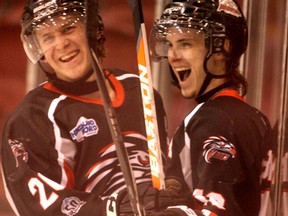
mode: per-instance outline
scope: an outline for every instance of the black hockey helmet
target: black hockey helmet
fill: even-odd
[[[85,20],[85,0],[28,0],[21,17],[21,28],[22,26],[21,38],[26,53],[28,57],[33,63],[37,63],[43,56],[46,50],[41,50],[36,37],[35,38],[34,32],[35,30],[47,27],[49,25],[53,24],[53,17],[60,15],[64,17],[72,13],[73,13],[78,17],[70,20],[72,24],[74,23]],[[95,41],[101,44],[105,40],[103,31],[104,27],[101,16],[99,15],[99,11],[95,11],[95,14],[98,18],[98,23],[95,24],[96,29]],[[104,56],[104,50],[100,50],[100,55],[103,54]],[[51,24],[46,24],[48,20]]]
[[[235,0],[178,0],[171,3],[167,4],[160,18],[154,23],[150,39],[150,50],[153,61],[158,61],[164,58],[167,58],[168,45],[166,38],[169,28],[174,27],[181,29],[182,28],[191,29],[191,28],[204,33],[205,39],[205,44],[208,50],[204,64],[204,68],[208,78],[203,85],[201,91],[203,92],[210,82],[211,78],[222,78],[233,72],[238,66],[240,57],[245,51],[247,47],[248,36],[247,25],[246,21],[239,5]],[[206,64],[211,55],[218,52],[222,52],[228,60],[228,70],[226,75],[215,75],[210,73],[207,69]],[[230,40],[230,51],[224,51],[224,40],[226,39]],[[171,73],[174,81],[177,85],[178,81],[173,73]]]

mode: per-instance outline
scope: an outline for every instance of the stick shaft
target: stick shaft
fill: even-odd
[[[123,173],[124,180],[127,186],[127,190],[130,201],[134,214],[138,216],[144,216],[145,214],[144,210],[141,205],[139,197],[138,190],[133,172],[125,146],[120,128],[117,117],[108,92],[102,67],[99,62],[95,49],[95,45],[94,40],[96,40],[94,32],[97,31],[97,25],[98,21],[95,13],[98,13],[98,0],[86,0],[86,32],[87,44],[90,49],[90,54],[93,71],[95,72],[97,84],[103,101],[106,117],[109,127],[112,138],[114,143],[116,147],[116,151],[118,158],[121,170]]]
[[[128,193],[133,210],[135,214],[140,216],[144,215],[142,207],[140,203],[138,191],[136,183],[130,163],[126,148],[124,143],[122,133],[117,119],[116,114],[111,102],[105,82],[104,74],[101,67],[96,55],[92,48],[91,50],[93,65],[93,69],[96,74],[97,83],[101,94],[101,96],[104,102],[104,107],[111,134],[116,147],[116,151],[120,165],[121,170],[123,173],[124,179],[127,186]]]
[[[133,12],[135,35],[136,33],[137,47],[137,53],[138,67],[140,79],[141,91],[145,123],[148,146],[153,186],[159,189],[165,188],[164,174],[161,154],[161,150],[156,112],[154,94],[153,84],[150,64],[149,57],[148,42],[147,44],[146,30],[143,16],[141,0],[128,0],[130,6]]]

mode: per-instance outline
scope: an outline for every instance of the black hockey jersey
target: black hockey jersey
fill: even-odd
[[[62,92],[50,83],[46,82],[27,94],[24,100],[12,114],[5,127],[2,146],[2,162],[5,187],[7,198],[15,212],[20,215],[38,216],[53,215],[83,215],[87,216],[101,215],[100,209],[103,198],[118,192],[126,187],[121,170],[101,100],[85,99]],[[123,136],[125,144],[137,183],[151,182],[151,177],[143,113],[139,79],[136,75],[113,69],[113,73],[108,76],[109,80],[116,92],[116,99],[112,101]],[[159,94],[155,91],[156,106],[160,138],[164,152],[167,139],[166,134],[165,112]]]
[[[198,215],[243,216],[257,216],[260,210],[261,194],[260,176],[262,171],[264,170],[261,164],[264,158],[268,160],[267,156],[271,147],[271,131],[270,124],[266,117],[260,112],[243,101],[236,91],[232,90],[226,90],[220,93],[213,99],[198,105],[186,116],[174,135],[170,147],[169,155],[172,159],[167,169],[166,178],[177,178],[185,182],[193,195],[193,200],[195,204],[192,208],[198,210]],[[182,166],[182,170],[178,168]]]

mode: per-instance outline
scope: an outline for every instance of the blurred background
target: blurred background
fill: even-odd
[[[250,104],[260,109],[269,119],[275,131],[275,148],[273,164],[270,168],[270,174],[267,180],[272,182],[273,189],[269,195],[269,209],[264,211],[262,215],[288,215],[288,145],[286,128],[287,124],[287,91],[288,59],[287,55],[288,25],[288,0],[253,0],[238,0],[247,18],[250,32],[248,50],[241,62],[241,70],[248,80],[249,86],[246,98]],[[34,65],[27,60],[20,39],[20,30],[19,19],[26,0],[0,0],[0,129],[1,135],[6,120],[11,112],[28,91],[44,80],[43,73]],[[110,68],[115,67],[137,73],[136,45],[131,11],[126,0],[103,0],[102,13],[105,26],[107,56],[102,66]],[[171,81],[166,61],[158,63],[152,63],[152,70],[154,86],[162,94],[168,118],[169,136],[171,137],[178,124],[182,119],[195,105],[195,101],[183,99],[178,90],[171,86]],[[148,36],[154,19],[158,17],[164,6],[170,0],[142,0],[145,23]],[[0,215],[7,216],[14,215],[5,198],[3,183],[1,177],[0,182]]]

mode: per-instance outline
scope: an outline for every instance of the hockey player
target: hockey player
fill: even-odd
[[[261,112],[247,104],[243,96],[246,92],[247,86],[245,78],[239,73],[238,66],[241,55],[245,52],[247,45],[247,27],[245,19],[239,5],[233,0],[179,0],[168,4],[161,16],[155,23],[152,30],[150,45],[153,59],[158,60],[167,58],[169,63],[174,84],[179,87],[184,98],[196,100],[198,104],[183,120],[174,135],[169,148],[170,161],[166,173],[166,187],[180,190],[191,190],[192,206],[172,206],[163,211],[150,215],[182,215],[255,216],[259,214],[261,200],[260,195],[261,188],[260,184],[262,168],[261,163],[267,154],[271,143],[271,130],[269,121]]]
[[[125,202],[121,206],[121,197],[128,204],[127,212],[133,213],[130,206],[125,184],[103,107],[103,105],[91,65],[85,33],[85,0],[29,0],[25,6],[21,20],[22,31],[21,38],[27,55],[32,62],[40,64],[47,76],[47,81],[30,92],[11,115],[4,129],[1,155],[6,195],[15,213],[22,216],[67,215],[103,216],[108,215],[125,214]],[[144,190],[139,190],[141,194],[148,192],[153,198],[158,191],[144,185],[151,186],[151,177],[144,122],[139,80],[135,74],[113,69],[105,71],[106,85],[122,131],[125,144],[134,173],[137,184],[143,185]],[[104,27],[99,13],[95,11],[97,22],[94,36],[97,56],[101,60],[104,56]],[[165,115],[160,95],[155,93],[160,137],[164,153],[166,146],[166,136]],[[152,201],[148,194],[147,200]]]

